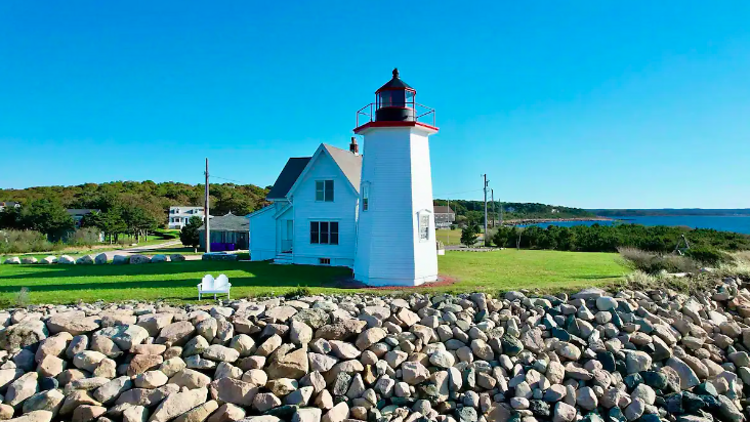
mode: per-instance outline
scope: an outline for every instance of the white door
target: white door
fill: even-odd
[[[286,225],[282,239],[282,244],[281,253],[288,253],[292,252],[293,238],[293,234],[294,220],[286,220]]]

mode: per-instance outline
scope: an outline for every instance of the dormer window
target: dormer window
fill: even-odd
[[[316,185],[315,200],[318,202],[334,202],[334,180],[317,180]]]

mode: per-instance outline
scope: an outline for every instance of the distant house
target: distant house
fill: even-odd
[[[168,229],[180,229],[187,224],[192,217],[200,217],[202,222],[204,218],[204,207],[198,206],[172,206],[169,211],[168,222]]]
[[[223,216],[215,216],[210,219],[210,235],[211,251],[214,252],[232,250],[245,250],[249,249],[249,232],[250,220],[245,216],[238,216],[230,213]],[[200,248],[206,251],[205,223],[199,230]]]
[[[66,212],[74,219],[76,229],[81,227],[82,220],[85,216],[90,214],[94,212],[100,212],[100,209],[67,209]]]
[[[6,201],[4,202],[0,202],[0,212],[1,212],[6,208],[18,208],[20,207],[20,203],[11,201]]]
[[[455,222],[455,212],[448,206],[434,206],[434,211],[435,225],[436,229],[449,229],[451,225]]]

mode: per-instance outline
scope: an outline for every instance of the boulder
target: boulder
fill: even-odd
[[[208,395],[208,390],[205,387],[178,393],[171,394],[162,402],[157,407],[149,419],[149,422],[166,422],[183,414],[205,403]]]
[[[57,262],[58,264],[67,265],[72,265],[76,264],[76,260],[72,257],[68,255],[63,255],[58,258]]]
[[[167,262],[167,256],[162,254],[157,254],[153,256],[152,255],[150,262],[153,263],[162,263]]]
[[[50,255],[41,259],[39,262],[41,264],[53,264],[57,263],[57,257],[55,256]]]
[[[144,255],[136,254],[135,254],[130,256],[130,258],[129,263],[132,265],[143,264],[151,262],[149,257],[148,257]]]
[[[0,348],[11,351],[27,347],[37,347],[39,342],[47,338],[49,334],[47,327],[41,320],[24,320],[17,324],[10,326],[3,330],[0,330]]]
[[[87,255],[84,255],[76,259],[76,264],[79,265],[93,265],[94,261],[91,256]]]
[[[116,265],[120,265],[127,264],[131,261],[129,256],[119,255],[114,255],[112,259],[112,264]]]

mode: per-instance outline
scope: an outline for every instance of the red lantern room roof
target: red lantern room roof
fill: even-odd
[[[416,90],[400,79],[398,69],[394,68],[392,72],[393,76],[391,80],[379,88],[375,93],[380,93],[381,91],[392,90],[401,90],[410,91],[416,93]]]

